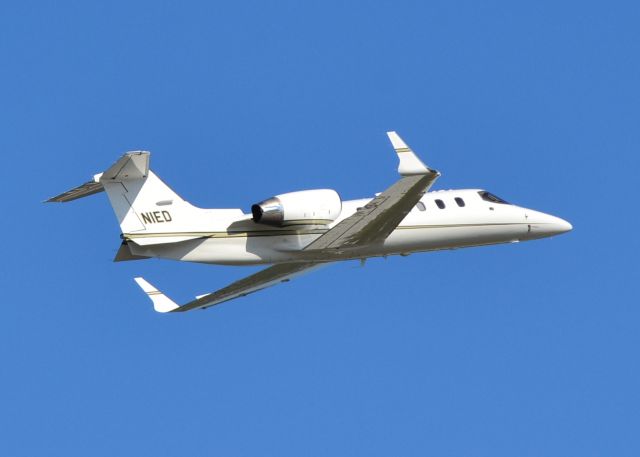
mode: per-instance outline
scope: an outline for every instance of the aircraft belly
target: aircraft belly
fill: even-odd
[[[456,248],[487,244],[504,243],[516,241],[526,235],[527,229],[526,224],[516,223],[497,223],[493,224],[446,225],[436,226],[400,226],[384,241],[383,250],[389,253],[393,253]]]
[[[269,236],[239,236],[203,238],[177,243],[158,245],[136,249],[136,254],[143,255],[153,255],[158,257],[191,262],[230,265],[248,265],[265,264],[295,260],[295,253],[301,249],[301,241],[305,246],[319,235],[310,235],[303,237],[288,235],[278,236],[271,235]]]

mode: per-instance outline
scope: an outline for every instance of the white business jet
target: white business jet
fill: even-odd
[[[142,278],[134,279],[150,298],[157,312],[179,312],[206,308],[289,280],[293,277],[331,262],[419,252],[524,241],[557,235],[572,230],[571,224],[558,217],[510,204],[486,190],[472,189],[427,192],[441,173],[426,166],[395,132],[387,132],[398,157],[400,179],[388,189],[372,198],[342,201],[337,192],[329,189],[306,190],[278,195],[252,205],[250,215],[239,209],[200,209],[185,201],[149,170],[150,153],[143,151],[128,152],[107,170],[86,183],[52,198],[47,202],[66,202],[106,190],[122,231],[122,243],[114,261],[122,261],[155,257],[193,262],[229,265],[273,264],[268,268],[180,306]]]

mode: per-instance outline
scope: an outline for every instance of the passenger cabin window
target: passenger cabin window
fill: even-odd
[[[435,202],[437,206],[441,209],[443,209],[445,208],[445,204],[442,200],[438,199],[436,199]]]
[[[456,197],[455,200],[458,206],[460,207],[464,207],[465,205],[465,203],[463,199],[459,197]]]
[[[426,209],[426,207],[424,203],[420,201],[414,206],[420,211],[425,211]]]
[[[483,200],[493,203],[505,204],[509,204],[508,202],[493,194],[489,192],[485,191],[479,191],[478,193]]]

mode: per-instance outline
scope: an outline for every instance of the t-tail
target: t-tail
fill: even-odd
[[[195,207],[177,194],[149,169],[150,152],[145,151],[126,152],[119,160],[104,172],[96,175],[88,182],[49,199],[47,202],[68,202],[103,191],[107,194],[119,223],[125,242],[116,256],[116,260],[130,260],[146,257],[134,255],[126,248],[126,241],[131,240],[142,247],[157,244],[173,243],[198,238],[198,234],[193,233],[193,225],[189,222],[196,221],[206,210]],[[191,232],[187,232],[187,228],[191,228]]]

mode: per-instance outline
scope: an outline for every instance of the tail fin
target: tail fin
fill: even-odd
[[[158,178],[149,168],[150,152],[139,151],[127,153],[111,167],[100,176],[99,181],[106,191],[122,230],[124,234],[146,231],[148,226],[165,228],[173,222],[172,212],[176,210],[196,210],[193,206],[184,200]]]
[[[165,233],[177,232],[176,219],[193,220],[196,212],[203,211],[184,200],[156,176],[149,168],[150,153],[146,151],[133,151],[125,154],[105,172],[95,175],[93,180],[47,200],[47,202],[67,202],[103,191],[107,193],[125,238],[128,234]],[[174,242],[194,238],[193,236],[168,238],[164,235],[162,242]],[[155,244],[152,237],[145,242],[143,238],[135,241],[141,244]]]

